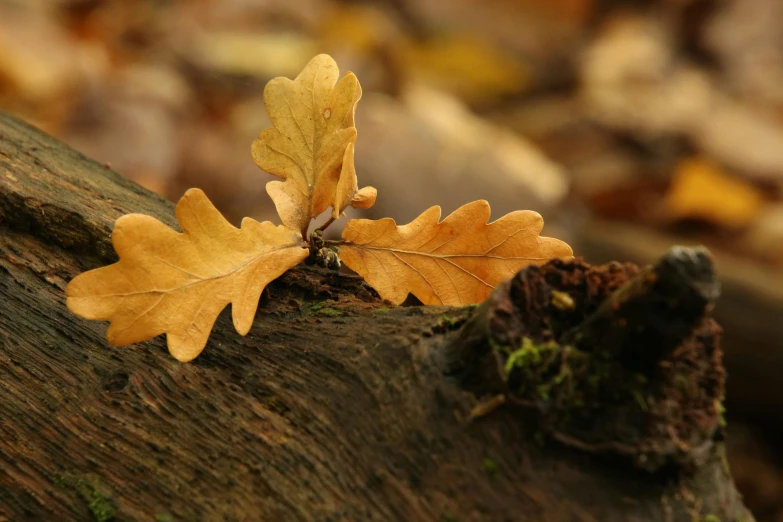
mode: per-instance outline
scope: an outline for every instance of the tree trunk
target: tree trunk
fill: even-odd
[[[722,447],[719,404],[723,388],[717,326],[705,316],[714,298],[715,283],[709,260],[702,252],[675,253],[642,272],[632,265],[587,266],[579,262],[556,262],[522,271],[478,308],[394,307],[384,304],[360,278],[306,266],[293,269],[267,288],[249,336],[238,337],[226,312],[220,316],[205,351],[193,363],[181,364],[168,355],[163,337],[120,349],[106,344],[103,324],[75,318],[65,307],[64,286],[78,273],[116,260],[109,237],[114,220],[124,213],[141,212],[173,225],[173,206],[26,124],[0,112],[0,520],[19,520],[476,521],[752,521],[731,481]]]

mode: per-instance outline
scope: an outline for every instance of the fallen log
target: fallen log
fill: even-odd
[[[0,113],[0,520],[22,520],[503,521],[752,520],[732,482],[723,450],[720,404],[724,381],[717,325],[708,317],[717,286],[709,256],[700,251],[674,251],[650,270],[617,263],[596,267],[561,261],[527,269],[497,288],[491,298],[479,307],[388,307],[357,277],[308,266],[293,269],[267,288],[249,336],[239,337],[223,312],[203,354],[191,363],[181,364],[168,355],[163,337],[120,349],[106,345],[103,325],[74,317],[65,307],[64,285],[77,273],[116,260],[109,238],[114,219],[128,212],[143,212],[173,225],[173,206],[8,114]],[[673,327],[656,335],[661,320]]]

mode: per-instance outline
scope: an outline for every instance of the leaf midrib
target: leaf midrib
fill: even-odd
[[[346,242],[343,246],[360,249],[374,250],[423,256],[426,257],[446,259],[449,258],[483,258],[505,260],[550,260],[551,256],[543,257],[533,257],[499,256],[487,254],[435,254],[431,252],[426,252],[411,250],[400,249],[389,247],[380,247]]]
[[[197,276],[178,266],[167,263],[171,266],[193,276],[197,279],[167,290],[161,290],[153,289],[135,292],[108,294],[94,294],[87,296],[74,296],[69,298],[74,299],[83,299],[113,297],[126,297],[147,294],[166,294],[182,290],[194,285],[206,282],[210,282],[231,276],[243,270],[250,265],[264,257],[275,252],[291,248],[300,248],[299,244],[295,244],[277,247],[266,251],[258,255],[250,257],[247,261],[227,272],[210,277],[203,277]]]

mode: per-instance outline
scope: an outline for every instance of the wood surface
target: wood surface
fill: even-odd
[[[168,355],[163,337],[123,348],[107,346],[104,336],[106,325],[72,316],[65,307],[64,286],[78,273],[116,260],[109,241],[113,221],[122,214],[141,211],[172,225],[174,206],[12,116],[0,112],[0,521],[154,520],[159,521],[665,521],[692,520],[751,521],[731,481],[719,437],[695,468],[675,463],[651,473],[621,455],[589,452],[543,434],[539,410],[519,404],[504,404],[477,417],[470,414],[487,399],[488,384],[456,377],[453,364],[473,360],[476,330],[461,330],[488,308],[388,307],[357,277],[305,266],[290,271],[265,291],[254,326],[247,337],[238,337],[225,310],[217,322],[205,352],[192,363],[181,364]],[[497,294],[494,303],[516,303],[514,296]]]

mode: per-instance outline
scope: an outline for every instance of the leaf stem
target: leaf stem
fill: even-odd
[[[329,217],[331,218],[316,230],[322,232],[323,232],[337,219],[333,217]]]

